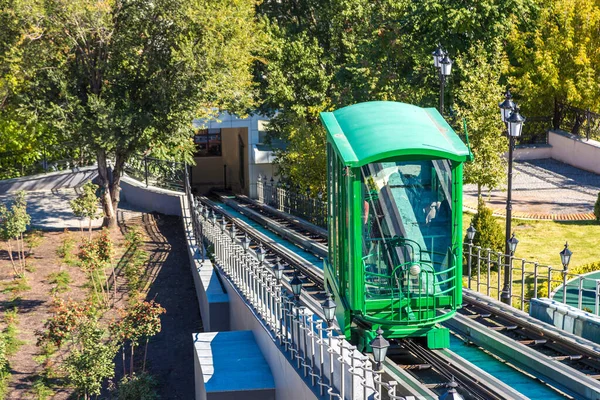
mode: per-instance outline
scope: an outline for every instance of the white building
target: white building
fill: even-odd
[[[256,184],[258,175],[272,177],[276,171],[272,164],[274,157],[270,148],[264,144],[266,135],[265,128],[269,118],[261,115],[253,115],[243,119],[225,112],[219,115],[218,119],[208,121],[194,120],[196,151],[195,157],[196,165],[191,168],[191,180],[192,186],[199,193],[204,193],[214,188],[227,189],[254,197],[256,196]]]

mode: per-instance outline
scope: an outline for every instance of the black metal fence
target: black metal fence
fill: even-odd
[[[317,193],[316,197],[311,196],[310,191],[302,192],[298,186],[292,187],[288,184],[284,182],[279,182],[275,183],[274,179],[259,175],[257,182],[257,187],[258,199],[262,202],[284,212],[297,216],[325,229],[327,228],[327,203],[322,192]]]
[[[522,136],[518,140],[517,145],[547,144],[548,131],[552,128],[552,116],[534,116],[532,117],[527,117],[525,124],[523,124]]]
[[[124,172],[128,175],[138,180],[143,182],[148,186],[153,186],[176,191],[184,191],[187,168],[185,163],[171,161],[167,161],[145,156],[132,156],[124,166]]]
[[[581,137],[585,137],[587,139],[600,140],[600,114],[592,112],[588,109],[582,109],[563,103],[559,103],[556,117],[554,123],[555,127],[559,127],[560,129]]]
[[[58,145],[44,147],[38,150],[28,150],[4,152],[0,153],[0,179],[7,179],[41,173],[46,173],[93,165],[96,160],[95,155],[74,143],[65,142]]]

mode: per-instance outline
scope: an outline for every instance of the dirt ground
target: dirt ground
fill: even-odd
[[[148,370],[156,378],[161,399],[190,399],[194,397],[194,370],[192,340],[192,333],[203,331],[185,246],[181,220],[177,217],[137,213],[130,213],[118,229],[111,233],[116,252],[113,262],[116,266],[124,251],[124,233],[129,227],[138,226],[145,230],[146,239],[144,248],[149,255],[143,280],[146,284],[146,298],[156,300],[167,311],[162,317],[162,331],[150,340],[148,351]],[[51,314],[52,296],[50,292],[53,286],[48,281],[49,274],[63,270],[68,271],[73,281],[70,285],[70,290],[58,296],[82,301],[90,290],[84,286],[87,280],[85,274],[78,266],[65,266],[55,251],[67,233],[61,232],[45,232],[41,243],[27,259],[30,271],[26,273],[28,290],[18,293],[3,291],[0,295],[0,313],[17,306],[18,312],[18,339],[24,343],[10,359],[11,376],[6,399],[35,399],[32,390],[32,384],[42,371],[41,366],[33,359],[41,353],[37,347],[35,332],[42,329],[45,321]],[[0,290],[12,281],[14,275],[5,246],[1,242],[0,261]],[[117,307],[124,307],[127,303],[126,283],[121,271],[117,270]],[[53,399],[69,399],[73,390],[67,387],[58,391],[55,387]],[[115,381],[120,380],[122,368],[119,353],[115,359],[116,367]],[[69,234],[79,242],[80,238],[79,231],[73,231]],[[109,310],[103,319],[110,320],[116,313]]]

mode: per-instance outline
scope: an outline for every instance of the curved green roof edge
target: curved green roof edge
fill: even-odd
[[[321,112],[320,118],[328,133],[328,138],[345,165],[356,167],[387,158],[414,155],[438,158],[445,158],[461,162],[469,159],[470,151],[437,110],[433,108],[423,108],[405,103],[381,101],[371,101],[348,106],[332,112]]]

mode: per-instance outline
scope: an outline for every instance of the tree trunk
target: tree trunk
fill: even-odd
[[[115,163],[112,175],[113,178],[112,183],[110,186],[110,193],[112,202],[112,206],[116,216],[118,206],[120,199],[120,181],[123,170],[124,164],[127,158],[124,153],[117,151],[115,157]]]
[[[147,355],[147,350],[148,346],[149,338],[146,339],[145,347],[143,363],[143,368],[142,372],[145,372],[145,368]]]
[[[90,241],[92,238],[92,220],[93,219],[89,218],[88,228],[89,236]]]
[[[20,233],[21,249],[21,257],[23,261],[23,269],[27,268],[26,267],[25,250],[25,246],[23,233]]]
[[[478,184],[477,187],[477,191],[478,197],[477,195],[478,201],[481,199],[482,195],[481,192],[482,194],[482,188],[481,184]]]
[[[102,189],[102,196],[101,198],[104,215],[103,226],[111,229],[117,226],[116,211],[113,206],[113,202],[111,196],[111,187],[106,161],[106,151],[102,149],[97,151],[98,172],[99,176],[99,183]]]
[[[16,276],[20,275],[19,274],[15,264],[12,252],[12,248],[10,239],[8,240],[7,241],[8,251],[9,257],[11,261],[12,266]]]
[[[132,341],[131,345],[131,349],[130,366],[130,377],[133,377],[134,367],[134,349],[135,347]]]

